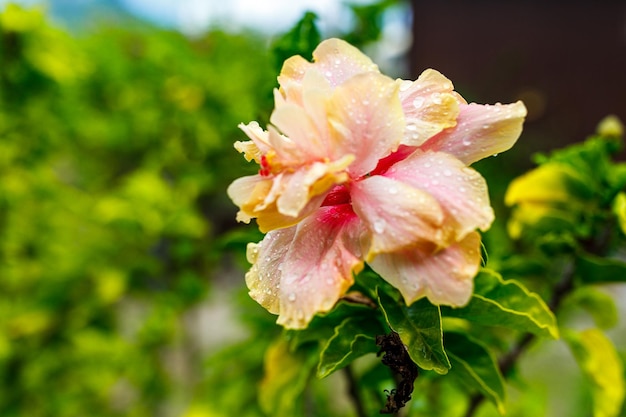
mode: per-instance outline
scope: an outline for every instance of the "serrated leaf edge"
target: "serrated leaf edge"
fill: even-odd
[[[352,340],[350,344],[350,349],[340,360],[335,362],[334,366],[325,372],[322,372],[321,369],[323,361],[322,358],[325,352],[328,348],[334,339],[335,339],[340,335],[340,331],[346,324],[355,319],[351,317],[346,317],[340,324],[335,327],[333,335],[329,338],[320,352],[320,359],[317,368],[316,374],[317,378],[322,379],[336,371],[339,364],[340,364],[350,355],[353,350],[353,347],[359,337],[361,337],[374,340],[375,339],[363,334],[359,334],[355,336]]]

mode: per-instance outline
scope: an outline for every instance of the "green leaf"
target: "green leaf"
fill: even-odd
[[[315,343],[326,342],[333,336],[336,331],[336,327],[349,317],[357,317],[364,321],[368,321],[374,323],[378,323],[377,311],[371,307],[362,304],[352,303],[342,298],[332,310],[326,313],[322,313],[315,316],[307,328],[300,330],[286,330],[285,335],[290,343],[290,348],[294,350],[305,344],[313,342]]]
[[[259,400],[261,408],[267,415],[282,417],[290,417],[301,414],[303,392],[317,360],[314,350],[310,349],[301,349],[295,352],[290,350],[288,341],[281,338],[272,344],[266,352],[264,363],[264,377],[259,386]]]
[[[313,51],[321,41],[321,36],[315,22],[317,18],[316,14],[312,12],[306,12],[302,18],[290,31],[283,35],[274,42],[271,49],[274,56],[276,69],[280,70],[285,60],[295,55],[299,55],[308,60],[311,56]]]
[[[387,10],[396,3],[396,0],[384,0],[366,4],[358,4],[350,2],[346,5],[352,10],[353,26],[349,32],[341,37],[358,48],[362,46],[380,39],[382,33],[384,22],[384,15]]]
[[[487,348],[478,342],[460,333],[445,333],[445,339],[446,351],[452,365],[450,374],[455,375],[460,379],[462,383],[468,387],[477,389],[496,406],[501,415],[505,413],[505,405],[506,394],[504,381],[495,357]]]
[[[421,368],[425,370],[433,370],[440,374],[446,374],[451,366],[443,346],[443,336],[441,318],[439,307],[433,305],[426,299],[422,299],[407,307],[401,302],[395,300],[384,292],[378,291],[378,301],[387,322],[391,329],[398,333],[402,341],[406,346],[411,359]]]
[[[587,253],[583,253],[578,256],[576,260],[576,271],[585,283],[626,282],[626,263],[618,260],[605,258],[593,255]]]
[[[614,327],[619,322],[619,314],[614,300],[610,295],[591,286],[586,285],[579,288],[571,295],[567,299],[567,303],[581,308],[588,312],[594,320],[597,326],[603,329],[608,329]]]
[[[474,293],[468,305],[462,308],[457,309],[446,307],[442,310],[445,316],[460,318],[483,325],[504,327],[524,332],[528,332],[541,336],[551,337],[557,339],[559,335],[555,317],[543,300],[536,294],[530,292],[519,282],[512,280],[504,280],[497,272],[484,268],[475,279],[475,288]]]
[[[348,317],[336,327],[333,335],[322,349],[317,371],[317,377],[322,378],[328,376],[333,372],[346,366],[355,359],[366,354],[375,352],[379,349],[376,344],[376,335],[385,333],[378,321],[364,320],[358,317]]]
[[[588,329],[579,333],[572,331],[564,332],[564,337],[583,373],[591,385],[591,389],[593,401],[593,417],[614,417],[618,416],[623,405],[626,391],[624,376],[624,366],[611,341],[599,329]]]
[[[618,220],[618,224],[622,232],[622,233],[626,235],[626,193],[620,191],[616,196],[613,202],[613,212]]]

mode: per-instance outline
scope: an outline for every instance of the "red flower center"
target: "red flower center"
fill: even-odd
[[[323,201],[322,206],[335,206],[343,204],[351,204],[351,199],[349,191],[346,185],[336,185],[330,192]]]

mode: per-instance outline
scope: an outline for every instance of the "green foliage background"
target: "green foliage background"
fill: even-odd
[[[531,182],[520,193],[511,223],[522,237],[514,241],[507,237],[507,209],[500,205],[508,180],[494,160],[477,164],[499,197],[493,200],[502,216],[485,237],[491,270],[484,270],[477,279],[477,292],[466,309],[440,309],[424,301],[407,308],[397,302],[397,292],[366,270],[355,287],[378,302],[379,310],[342,302],[329,315],[317,317],[305,332],[281,332],[270,316],[246,296],[243,279],[245,243],[261,239],[254,227],[237,227],[225,190],[230,181],[254,170],[231,146],[243,137],[236,125],[253,120],[265,124],[272,108],[271,92],[282,60],[296,53],[308,57],[321,38],[313,14],[307,14],[288,34],[271,42],[255,33],[235,34],[214,30],[196,39],[146,25],[106,26],[75,36],[53,26],[42,12],[10,6],[0,13],[0,416],[174,416],[197,417],[238,416],[298,416],[304,408],[312,415],[354,416],[356,411],[343,394],[348,389],[339,369],[355,372],[364,409],[377,414],[395,381],[375,356],[374,336],[392,329],[413,341],[411,355],[422,369],[408,415],[464,415],[468,393],[483,395],[496,406],[483,407],[481,416],[492,416],[506,407],[514,415],[540,415],[547,407],[539,389],[526,388],[518,369],[512,369],[513,400],[506,399],[505,382],[493,355],[505,352],[524,331],[555,338],[560,330],[594,389],[590,395],[582,384],[571,401],[587,416],[593,400],[604,399],[597,366],[608,368],[618,362],[611,344],[598,329],[558,328],[536,293],[548,300],[565,264],[575,264],[577,290],[563,302],[565,319],[584,308],[602,330],[612,328],[619,322],[617,306],[597,285],[624,281],[626,266],[621,260],[626,232],[625,165],[613,165],[609,158],[618,142],[600,137],[567,151],[537,158],[542,167],[567,164],[580,184],[564,174],[561,179],[569,201],[546,202],[550,222],[533,222],[523,216]],[[354,29],[341,35],[359,47],[380,37],[382,12],[396,2],[388,0],[365,6],[353,6]],[[611,238],[602,250],[591,240],[608,226]],[[231,309],[205,313],[216,297]],[[606,414],[595,404],[595,415],[617,415],[610,403]],[[516,401],[515,392],[526,391],[526,401]],[[618,373],[608,383],[624,379]]]
[[[264,43],[253,36],[212,32],[192,42],[179,34],[149,27],[103,27],[87,35],[73,36],[52,26],[41,12],[9,6],[0,17],[0,416],[146,416],[169,415],[166,408],[195,381],[175,379],[168,360],[186,340],[185,313],[207,296],[222,255],[215,240],[233,225],[234,208],[225,195],[226,184],[250,169],[232,149],[232,143],[239,138],[238,123],[259,118],[258,111],[266,114],[274,78]],[[201,368],[201,357],[192,358],[191,368]]]

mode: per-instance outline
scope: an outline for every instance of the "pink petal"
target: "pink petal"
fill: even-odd
[[[363,179],[352,184],[351,189],[352,204],[355,211],[371,232],[372,236],[372,246],[369,256],[382,252],[389,252],[401,249],[423,241],[438,242],[442,241],[442,232],[440,227],[444,219],[444,214],[437,200],[426,192],[407,184],[384,176],[377,175]]]
[[[369,58],[356,48],[343,40],[333,38],[324,41],[320,43],[313,53],[313,57],[314,63],[310,63],[300,56],[295,56],[286,60],[278,78],[279,84],[283,87],[292,83],[300,83],[307,72],[312,68],[324,75],[329,81],[332,86],[337,86],[353,76],[359,74],[366,72],[378,72],[378,68]]]
[[[331,148],[334,153],[334,159],[350,154],[355,155],[355,162],[347,169],[353,178],[359,177],[366,174],[375,168],[379,160],[397,149],[404,131],[404,118],[397,90],[397,84],[387,77],[376,73],[368,73],[355,76],[334,90],[334,94],[328,104],[328,123],[330,124],[333,141]]]
[[[227,187],[227,193],[230,199],[241,209],[237,214],[237,221],[247,223],[255,217],[254,208],[264,200],[261,196],[261,190],[263,190],[263,194],[267,195],[272,186],[272,181],[259,175],[253,175],[251,176],[245,176],[237,179]]]
[[[250,258],[253,266],[246,276],[246,282],[250,290],[250,295],[271,312],[279,315],[278,323],[288,328],[305,328],[316,313],[329,311],[353,283],[353,272],[357,272],[363,267],[362,254],[367,245],[367,234],[362,227],[358,218],[347,205],[322,207],[317,212],[305,219],[296,226],[268,233],[263,241],[257,246],[253,246]]]
[[[458,95],[453,92],[453,85],[446,77],[434,70],[428,69],[422,73],[416,81],[402,81],[400,85],[400,96],[406,120],[405,134],[402,143],[411,146],[419,146],[427,140],[447,128],[455,126],[459,110]]]
[[[247,249],[247,259],[252,265],[250,269],[245,276],[246,283],[249,289],[250,296],[271,313],[274,314],[279,314],[280,310],[280,282],[281,274],[280,270],[288,251],[296,231],[296,226],[278,230],[267,233],[262,241],[257,244],[253,243],[249,243]]]
[[[301,199],[282,203],[289,208],[294,208],[288,204],[300,204],[302,199],[305,203],[294,216],[280,212],[277,202],[286,188],[306,185],[301,178],[296,178],[293,185],[289,183],[293,178],[293,174],[286,175],[280,174],[271,178],[258,175],[248,176],[237,179],[228,187],[227,192],[229,197],[240,209],[237,215],[237,221],[247,223],[252,219],[256,218],[259,229],[263,232],[292,226],[318,208],[325,197],[324,193],[314,194],[310,191],[318,187],[312,186],[303,194]],[[328,190],[333,185],[328,184]],[[326,182],[323,178],[322,182]]]
[[[328,163],[316,162],[293,172],[284,174],[285,179],[283,188],[277,200],[278,211],[283,214],[294,217],[298,216],[312,198],[327,192],[334,186],[341,184],[348,180],[348,176],[344,171],[354,158],[347,156],[338,162],[334,163]]]
[[[435,252],[419,247],[389,254],[381,254],[369,262],[370,266],[386,280],[400,291],[404,298],[406,303],[410,304],[425,296],[434,304],[442,304],[454,306],[462,306],[468,302],[473,290],[473,278],[477,272],[481,261],[480,244],[480,236],[476,231],[468,235],[462,241]]]
[[[453,155],[468,165],[483,158],[506,151],[511,148],[521,134],[523,121],[526,115],[526,109],[522,101],[506,105],[495,105],[461,104],[459,116],[455,127],[442,132],[422,145],[421,149],[445,152]]]
[[[445,212],[444,229],[448,242],[460,240],[466,235],[477,228],[484,230],[488,229],[493,221],[494,214],[490,204],[485,180],[477,171],[464,165],[461,161],[446,153],[424,152],[417,150],[405,159],[395,164],[383,175],[424,191],[428,193],[436,199]]]
[[[273,112],[270,120],[272,124],[278,128],[285,136],[280,135],[270,127],[270,134],[269,139],[280,161],[286,164],[303,164],[314,161],[321,160],[329,156],[329,142],[328,133],[323,125],[320,130],[303,108],[295,104],[290,103],[286,103],[278,107]]]

